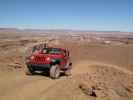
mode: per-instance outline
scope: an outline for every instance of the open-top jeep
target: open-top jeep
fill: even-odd
[[[35,46],[32,48],[32,52],[28,57],[27,56],[25,60],[26,66],[26,70],[27,68],[26,73],[27,75],[31,75],[35,73],[35,71],[49,71],[49,74],[51,78],[59,78],[61,72],[64,72],[66,76],[67,75],[71,75],[71,68],[72,64],[70,60],[69,53],[70,52],[66,49],[62,48],[56,48],[44,46],[45,47],[39,47]]]

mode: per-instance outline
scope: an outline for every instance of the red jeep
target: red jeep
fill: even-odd
[[[47,46],[41,47],[40,47],[34,46],[32,50],[32,54],[31,52],[30,56],[26,57],[26,60],[25,60],[27,68],[26,73],[27,75],[31,75],[35,73],[35,71],[44,71],[48,70],[51,78],[57,78],[59,77],[61,72],[63,72],[67,75],[70,75],[71,73],[71,68],[72,64],[70,60],[69,53],[70,52],[66,49],[61,48],[45,47]]]

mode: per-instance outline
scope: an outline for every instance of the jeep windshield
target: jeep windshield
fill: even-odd
[[[57,48],[43,48],[42,51],[42,53],[47,54],[60,54],[61,52],[61,50]]]

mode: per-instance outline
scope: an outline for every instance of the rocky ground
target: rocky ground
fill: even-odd
[[[59,78],[61,79],[53,80],[47,76],[49,75],[42,74],[38,74],[33,76],[26,76],[24,72],[24,64],[23,57],[24,59],[26,49],[37,43],[44,41],[48,38],[42,37],[26,37],[22,36],[21,38],[14,38],[0,39],[0,53],[1,51],[0,60],[0,100],[132,100],[133,96],[133,64],[132,60],[133,56],[132,49],[133,51],[133,45],[131,44],[111,45],[94,42],[77,41],[67,40],[53,40],[51,45],[62,47],[66,47],[70,50],[73,63],[72,76],[68,77],[62,76]]]

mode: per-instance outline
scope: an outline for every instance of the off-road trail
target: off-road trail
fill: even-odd
[[[117,70],[122,73],[132,75],[133,73],[130,71],[120,67],[116,66],[98,63],[94,62],[82,61],[77,63],[76,63],[73,65],[72,76],[69,77],[63,76],[59,79],[54,80],[45,75],[40,75],[26,76],[23,71],[17,71],[14,73],[11,72],[7,74],[4,74],[4,72],[1,72],[0,79],[0,100],[82,100],[87,100],[87,96],[82,93],[78,88],[77,85],[78,83],[75,81],[77,76],[86,73],[90,74],[93,73],[93,69],[95,68],[96,70],[99,69],[104,68],[104,67],[108,69],[108,68]],[[94,99],[93,97],[92,99]],[[94,66],[96,67],[93,67]]]
[[[89,72],[89,67],[93,66],[97,66],[97,68],[102,67],[108,68],[112,68],[117,70],[126,74],[133,75],[133,72],[129,70],[119,66],[109,64],[98,62],[92,61],[88,61],[84,60],[86,61],[81,61],[75,64],[76,67],[74,67],[73,74],[82,73]],[[83,67],[84,67],[84,68],[83,69]]]
[[[12,74],[8,76],[3,77],[3,80],[1,77],[1,84],[0,82],[1,87],[0,92],[0,96],[1,100],[37,100],[37,96],[38,97],[41,95],[45,95],[46,92],[53,87],[57,85],[55,84],[59,84],[59,82],[63,79],[53,80],[48,77],[42,75],[41,77],[41,75],[31,76],[27,76],[22,72],[20,73]]]

